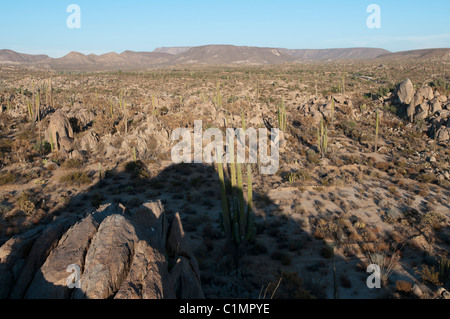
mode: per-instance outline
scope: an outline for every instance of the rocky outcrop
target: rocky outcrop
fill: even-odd
[[[15,299],[19,299],[23,298],[32,280],[34,275],[43,264],[51,251],[58,243],[63,231],[63,226],[60,224],[55,224],[43,230],[42,234],[37,239],[34,243],[24,265],[20,276],[17,280],[10,294],[10,298]]]
[[[396,92],[397,102],[407,107],[407,115],[411,122],[418,119],[425,119],[435,114],[445,108],[448,108],[446,96],[442,96],[438,91],[434,91],[430,86],[423,86],[414,91],[413,83],[408,79],[399,84]]]
[[[429,134],[432,137],[438,142],[445,142],[450,140],[450,110],[441,110],[436,112],[431,120],[431,126]]]
[[[105,205],[71,226],[60,223],[38,228],[21,235],[12,238],[0,248],[0,298],[55,299],[147,299],[204,298],[197,261],[191,251],[178,213],[171,225],[167,219],[163,205],[159,201],[144,204],[132,213],[121,205]],[[76,266],[80,270],[78,286],[72,289],[67,286],[72,279],[69,266]],[[173,266],[169,271],[169,264]]]
[[[58,151],[65,150],[63,151],[69,152],[71,151],[74,134],[72,127],[68,118],[60,109],[51,116],[47,134],[48,134],[47,140],[53,143],[54,149]]]
[[[439,142],[446,142],[450,140],[450,104],[446,95],[441,95],[438,91],[434,91],[430,86],[423,86],[414,91],[412,83],[408,78],[398,86],[396,94],[397,102],[406,107],[406,113],[407,117],[411,122],[420,121],[426,121],[431,125],[429,128],[429,136]]]
[[[92,130],[90,130],[79,140],[80,148],[80,150],[88,152],[92,152],[97,150],[99,142],[99,138],[97,134]]]
[[[399,85],[397,93],[400,103],[405,104],[410,104],[414,96],[414,89],[413,84],[410,79],[407,79]]]
[[[24,266],[29,252],[35,241],[39,236],[42,231],[42,228],[38,228],[20,235],[13,237],[0,247],[0,299],[4,299],[8,297],[10,292],[13,287],[15,282],[18,280]]]
[[[71,119],[73,123],[74,123],[78,130],[83,131],[90,125],[91,125],[95,118],[95,114],[94,112],[82,107],[78,105],[76,103],[74,107],[65,107],[62,109],[65,113],[69,119]]]

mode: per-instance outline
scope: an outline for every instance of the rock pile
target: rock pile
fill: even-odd
[[[411,122],[421,120],[430,119],[432,124],[431,134],[437,141],[442,142],[448,141],[450,138],[450,101],[448,97],[439,93],[438,91],[434,91],[430,86],[424,86],[415,90],[411,81],[407,79],[398,86],[396,94],[398,102],[406,106],[406,113]]]
[[[121,205],[105,205],[75,224],[68,221],[56,222],[49,226],[43,226],[12,238],[0,248],[0,298],[53,299],[176,299],[204,299],[197,261],[191,251],[178,213],[170,225],[160,201],[143,204],[133,213]],[[67,270],[69,266],[80,269],[78,277]],[[78,287],[69,288],[73,278]]]

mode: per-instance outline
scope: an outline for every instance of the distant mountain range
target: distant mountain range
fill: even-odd
[[[19,53],[9,50],[0,50],[0,65],[13,65],[64,71],[140,70],[145,69],[178,65],[273,65],[287,63],[299,63],[329,61],[382,59],[450,59],[450,49],[434,49],[407,51],[393,53],[384,49],[372,48],[316,49],[298,49],[268,48],[226,45],[208,45],[195,47],[174,47],[158,48],[151,52],[142,52],[126,51],[120,54],[113,52],[100,55],[91,54],[87,55],[77,52],[71,52],[62,58],[52,58],[46,55],[34,55]]]

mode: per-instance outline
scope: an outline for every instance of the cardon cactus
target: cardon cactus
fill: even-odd
[[[224,172],[224,165],[220,159],[218,161],[218,172],[220,184],[220,189],[222,205],[222,224],[227,240],[231,243],[238,245],[244,242],[252,242],[255,237],[255,229],[252,201],[253,196],[251,164],[247,164],[247,203],[245,202],[242,169],[242,164],[232,161],[227,165],[230,165],[231,191],[227,191],[226,185],[227,185]],[[217,157],[221,153],[217,152]],[[233,158],[235,154],[230,154]]]

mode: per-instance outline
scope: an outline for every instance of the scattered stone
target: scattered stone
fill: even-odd
[[[417,286],[419,285],[414,285],[411,291],[412,295],[418,298],[421,298],[423,294],[422,290]]]
[[[436,136],[436,140],[439,142],[444,142],[449,140],[450,138],[450,136],[449,129],[445,127],[442,127],[437,131]]]
[[[450,294],[445,288],[441,287],[437,290],[438,295],[444,299],[450,299]]]
[[[437,112],[442,110],[442,106],[440,102],[439,101],[435,101],[431,106],[431,113],[433,114]]]

